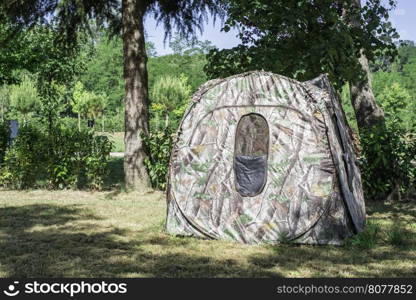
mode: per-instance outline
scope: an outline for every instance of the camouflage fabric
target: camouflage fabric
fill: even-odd
[[[254,71],[223,79],[209,81],[198,90],[180,125],[172,152],[169,173],[167,195],[168,207],[166,229],[172,234],[193,236],[205,238],[233,240],[244,243],[274,243],[291,241],[299,243],[338,244],[347,237],[362,230],[365,222],[365,211],[360,176],[352,146],[351,138],[346,134],[348,126],[339,101],[326,76],[321,76],[314,81],[302,83],[276,74]],[[249,114],[257,114],[263,117],[267,123],[268,131],[264,136],[264,143],[257,147],[267,160],[267,172],[266,181],[260,193],[250,197],[243,196],[237,191],[234,164],[235,156],[245,148],[236,138],[237,127],[240,120]],[[250,139],[238,138],[244,141]]]

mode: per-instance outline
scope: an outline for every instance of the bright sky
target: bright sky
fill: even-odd
[[[416,41],[416,0],[398,0],[397,8],[392,12],[390,18],[393,24],[399,32],[402,40],[411,40]],[[218,20],[214,26],[211,21],[206,25],[202,35],[198,35],[198,40],[209,40],[216,46],[221,49],[226,48],[231,48],[239,44],[239,40],[236,36],[238,31],[232,30],[227,33],[220,31],[221,25]],[[168,40],[164,45],[164,31],[162,25],[156,26],[156,22],[152,18],[147,18],[145,26],[148,36],[148,41],[155,43],[157,54],[162,55],[173,53],[169,46]]]
[[[216,19],[215,26],[211,19],[204,27],[202,35],[198,34],[197,38],[202,41],[207,40],[211,41],[213,45],[221,49],[226,48],[231,48],[239,44],[239,40],[236,36],[238,32],[235,30],[231,30],[227,33],[221,31],[222,26],[220,21]],[[173,52],[169,46],[169,39],[164,44],[164,32],[162,23],[156,27],[156,21],[148,17],[145,23],[145,29],[148,36],[146,40],[153,42],[156,47],[157,55],[162,55],[169,54]]]
[[[396,9],[392,13],[390,17],[391,21],[398,31],[400,35],[402,40],[411,40],[416,41],[416,0],[398,0],[398,4]]]

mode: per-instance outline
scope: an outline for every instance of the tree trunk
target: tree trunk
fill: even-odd
[[[355,111],[358,127],[361,133],[375,127],[379,128],[383,128],[385,123],[384,114],[382,110],[376,102],[372,89],[368,60],[362,52],[359,61],[362,71],[362,76],[358,76],[357,80],[350,82],[350,92],[352,105]]]
[[[145,42],[143,21],[145,8],[142,1],[136,0],[122,0],[122,7],[123,44],[124,58],[125,101],[125,133],[124,140],[125,144],[124,167],[126,188],[145,191],[150,188],[150,181],[144,163],[147,153],[142,135],[148,135],[148,93]]]
[[[351,81],[349,85],[352,105],[354,109],[360,134],[377,127],[379,128],[383,128],[385,124],[384,113],[377,103],[372,90],[371,77],[368,60],[362,50],[360,50],[359,64],[360,64],[362,72],[356,78],[356,80]],[[360,26],[359,22],[353,15],[349,18],[351,26]],[[353,0],[353,7],[361,9],[361,0]]]

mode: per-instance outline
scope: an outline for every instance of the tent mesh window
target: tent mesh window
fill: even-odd
[[[269,137],[269,130],[267,122],[264,117],[258,114],[253,113],[242,116],[237,126],[235,138],[234,161],[235,183],[236,189],[241,196],[248,197],[256,196],[262,192],[267,180],[267,164]]]

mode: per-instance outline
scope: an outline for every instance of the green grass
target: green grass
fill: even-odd
[[[416,269],[416,223],[416,204],[379,204],[368,207],[370,226],[352,242],[342,247],[330,246],[282,245],[278,246],[246,245],[230,242],[174,237],[163,232],[166,204],[164,196],[160,191],[147,194],[127,193],[116,190],[105,192],[67,191],[12,191],[0,190],[0,277],[414,277]],[[406,241],[400,240],[396,236],[406,233]],[[398,232],[390,236],[393,229]]]

